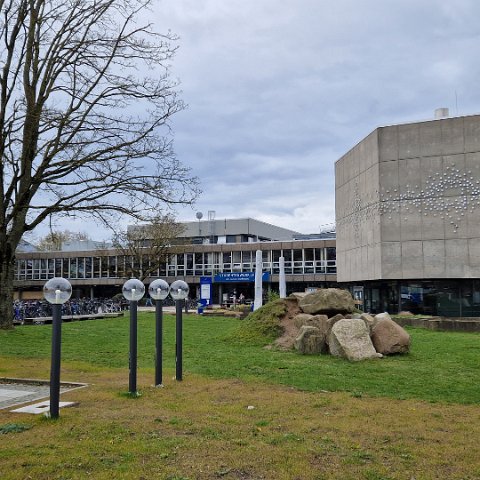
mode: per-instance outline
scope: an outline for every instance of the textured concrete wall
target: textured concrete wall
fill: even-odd
[[[452,278],[470,278],[480,276],[480,116],[470,116],[379,128],[338,161],[336,167],[337,235],[338,281],[379,279]]]
[[[379,192],[378,131],[375,131],[340,159],[336,164],[336,214],[337,234],[337,277],[339,281],[345,281],[368,278],[377,278],[380,273],[381,262],[380,247],[380,227],[379,218],[376,212],[379,202]],[[339,278],[338,272],[342,272]]]

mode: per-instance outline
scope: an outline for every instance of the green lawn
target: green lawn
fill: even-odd
[[[327,356],[307,356],[264,349],[258,336],[245,341],[246,321],[189,315],[184,317],[184,382],[173,381],[175,318],[165,317],[165,359],[164,388],[154,388],[154,314],[139,314],[139,359],[138,386],[142,396],[133,398],[127,395],[128,377],[129,317],[63,324],[62,380],[88,383],[89,387],[61,394],[63,400],[76,402],[76,408],[62,408],[59,420],[0,410],[0,479],[5,480],[82,480],[86,478],[134,480],[156,478],[160,480],[263,479],[290,480],[432,480],[440,479],[463,480],[480,478],[480,335],[410,329],[413,342],[411,354],[355,364]],[[50,366],[51,326],[28,326],[0,332],[0,376],[47,378]]]
[[[472,333],[437,332],[419,329],[409,329],[412,339],[411,354],[378,360],[354,363],[328,356],[302,356],[295,353],[264,349],[261,345],[232,340],[232,335],[243,320],[192,315],[184,315],[184,327],[183,366],[185,374],[194,373],[220,378],[254,379],[291,386],[308,391],[346,391],[357,397],[364,396],[389,397],[399,399],[414,398],[433,401],[480,404],[480,335]],[[124,368],[128,376],[129,322],[128,315],[123,318],[64,323],[62,329],[62,360],[86,362],[97,366]],[[13,331],[0,331],[0,357],[49,358],[51,345],[51,326],[20,326]],[[153,313],[138,313],[138,367],[146,372],[151,370],[153,379],[155,323]],[[174,369],[175,318],[166,314],[164,322],[164,364],[166,369]]]

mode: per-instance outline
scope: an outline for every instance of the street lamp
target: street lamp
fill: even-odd
[[[66,279],[59,277],[54,277],[46,282],[43,288],[44,297],[52,306],[52,338],[51,361],[50,388],[50,418],[58,418],[59,413],[60,377],[61,349],[61,325],[62,321],[61,310],[61,305],[70,299],[72,292],[72,286]]]
[[[163,337],[163,309],[162,307],[163,301],[168,295],[170,291],[170,288],[167,282],[161,279],[152,281],[149,287],[149,293],[151,298],[155,300],[156,312],[156,326],[155,349],[156,353],[155,370],[155,386],[162,386],[162,359],[163,355],[162,351]]]
[[[189,287],[187,283],[181,280],[177,280],[170,286],[170,294],[175,301],[176,305],[176,380],[181,381],[182,379],[182,305],[182,301],[187,298],[189,291]]]
[[[130,303],[130,343],[129,366],[129,392],[133,394],[137,392],[137,383],[136,379],[137,367],[137,311],[138,301],[144,296],[145,290],[144,284],[139,279],[130,279],[123,284],[122,291],[123,295]]]

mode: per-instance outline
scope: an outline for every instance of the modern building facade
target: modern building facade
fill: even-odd
[[[172,248],[167,260],[151,278],[146,279],[147,284],[155,278],[164,278],[170,283],[178,279],[186,281],[191,287],[191,297],[199,297],[200,282],[208,278],[212,283],[212,302],[223,303],[226,298],[242,293],[246,299],[253,298],[254,286],[251,274],[255,269],[256,250],[262,250],[265,279],[264,289],[278,291],[279,263],[280,255],[285,258],[287,289],[291,291],[302,291],[309,287],[332,286],[336,281],[336,267],[335,240],[328,236],[324,239],[319,236],[309,239],[295,240],[298,233],[251,219],[216,220],[215,235],[211,236],[212,228],[204,230],[206,236],[200,237],[197,230],[190,232],[188,225],[183,235]],[[17,296],[24,299],[41,298],[43,285],[47,279],[57,276],[66,278],[72,283],[75,297],[110,297],[121,292],[121,286],[127,280],[130,262],[148,261],[148,251],[142,260],[126,256],[112,248],[100,248],[89,242],[85,242],[83,251],[80,246],[55,252],[17,252],[15,283]]]
[[[364,300],[366,310],[387,311],[410,310],[416,312],[455,316],[480,316],[480,116],[476,115],[389,126],[378,128],[337,161],[335,165],[338,281],[347,286]]]
[[[215,220],[213,214],[206,220],[185,223],[182,235],[176,239],[167,260],[151,278],[164,278],[171,282],[179,278],[190,284],[193,297],[198,297],[201,283],[207,279],[212,282],[212,302],[223,303],[229,296],[242,294],[247,298],[253,298],[254,287],[252,273],[255,268],[255,251],[262,250],[266,289],[278,291],[279,257],[285,257],[287,293],[313,288],[332,287],[348,288],[358,300],[362,309],[373,312],[409,310],[416,313],[463,317],[480,317],[480,115],[379,127],[337,161],[335,167],[336,211],[336,232],[306,235],[252,219]],[[84,244],[67,247],[59,252],[18,251],[15,278],[16,295],[25,298],[41,298],[41,287],[49,277],[62,276],[71,280],[75,296],[110,297],[121,291],[121,286],[128,276],[129,262],[136,261],[105,245]]]

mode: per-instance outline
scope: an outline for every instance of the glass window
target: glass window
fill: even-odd
[[[77,277],[77,258],[70,258],[69,277],[69,278],[76,279]]]
[[[48,277],[48,260],[46,259],[41,259],[40,264],[40,278],[44,280],[46,280]]]
[[[117,257],[115,256],[111,256],[109,257],[108,258],[108,269],[109,277],[117,277]]]
[[[93,272],[94,278],[100,278],[100,257],[94,257],[93,260]]]
[[[166,276],[167,270],[167,266],[166,262],[161,262],[159,266],[159,276],[164,277]]]
[[[186,275],[188,275],[190,276],[194,274],[193,266],[194,262],[194,258],[193,253],[188,253],[184,256],[186,256]]]
[[[195,271],[195,275],[203,275],[203,254],[201,253],[195,253],[194,255]]]
[[[79,259],[78,257],[78,278],[85,278],[85,261],[84,257],[80,257]]]
[[[294,251],[293,249],[293,259],[295,262],[299,262],[303,261],[303,251],[299,249],[295,249]]]
[[[117,256],[117,276],[120,278],[124,278],[126,277],[125,264],[125,256],[121,255],[122,256]]]
[[[334,247],[328,247],[327,250],[327,260],[336,260],[336,248]]]
[[[101,274],[102,278],[107,278],[108,276],[108,257],[101,257]]]
[[[92,257],[85,257],[85,278],[92,278]]]
[[[33,262],[33,279],[40,279],[40,260],[38,259],[34,259]]]
[[[70,263],[68,258],[64,258],[63,260],[63,264],[62,269],[63,267],[63,272],[62,276],[69,278],[70,270],[69,263]]]
[[[314,249],[311,249],[308,248],[304,249],[304,257],[305,261],[313,261],[314,259]]]
[[[62,267],[62,259],[57,259],[59,258],[55,259],[55,276],[57,277],[61,277],[63,276]]]

